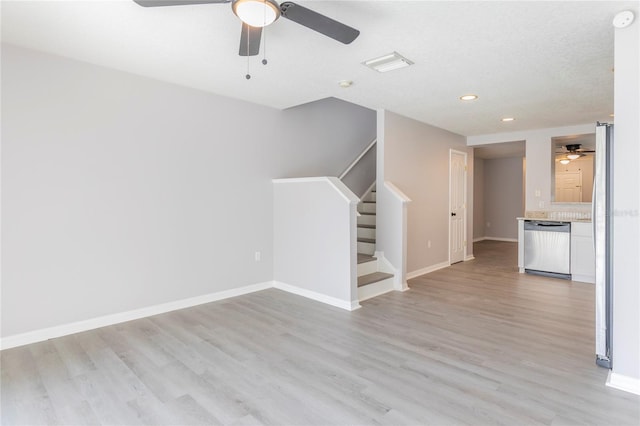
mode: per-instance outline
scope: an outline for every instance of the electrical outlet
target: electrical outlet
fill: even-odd
[[[491,222],[487,222],[486,225],[487,228],[490,228],[491,226]]]
[[[260,251],[256,251],[254,254],[254,258],[256,262],[260,262],[261,260],[261,253]]]
[[[540,197],[541,196],[541,192],[540,189],[536,189],[535,191],[535,195],[536,197]]]
[[[545,203],[544,201],[540,201],[539,204],[539,208],[543,208],[545,207]]]
[[[428,240],[427,244],[427,248],[431,248],[431,240]]]

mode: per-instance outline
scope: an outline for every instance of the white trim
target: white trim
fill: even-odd
[[[374,138],[373,140],[362,152],[347,168],[338,178],[341,180],[348,174],[351,170],[367,153],[377,142],[377,138]]]
[[[361,307],[357,301],[348,301],[336,298],[312,291],[274,280],[273,285],[274,288],[311,299],[319,302],[350,311],[352,311]]]
[[[451,265],[447,262],[444,262],[437,264],[424,268],[414,271],[407,273],[407,279],[412,279],[422,275],[430,273],[450,266]]]
[[[640,395],[640,378],[636,378],[623,375],[610,371],[606,382],[606,386],[614,388],[620,390],[638,395]]]
[[[408,284],[406,280],[403,281],[401,273],[394,267],[384,255],[384,252],[380,251],[374,251],[374,257],[376,257],[378,262],[378,271],[383,272],[389,273],[394,275],[393,284],[394,282],[394,290],[403,292],[409,290]]]
[[[472,243],[473,241],[473,243],[480,242],[485,240],[485,237],[481,237],[473,239]]]
[[[518,239],[516,238],[509,238],[491,237],[483,237],[482,240],[496,241],[509,242],[518,242]]]
[[[467,202],[468,190],[467,186],[468,174],[467,168],[468,164],[468,153],[464,151],[460,151],[452,148],[449,148],[449,155],[448,182],[449,187],[448,196],[448,226],[448,262],[451,266],[451,233],[451,217],[450,215],[452,211],[451,200],[451,189],[452,191],[451,182],[451,170],[453,153],[463,155],[464,160],[463,198],[464,200],[463,236],[464,246],[462,259],[465,259],[467,255],[467,236],[468,214],[468,207]]]
[[[272,282],[260,283],[180,300],[147,307],[119,313],[107,315],[90,319],[28,332],[10,336],[0,339],[0,346],[2,350],[38,342],[120,323],[187,308],[268,289],[274,287]]]
[[[572,274],[571,276],[571,280],[573,281],[585,283],[590,284],[595,284],[595,276],[591,275]]]
[[[389,189],[391,194],[393,195],[399,200],[404,203],[407,203],[413,201],[405,194],[392,183],[389,181],[384,181],[384,186],[388,189]]]
[[[475,259],[474,255],[467,255],[464,260],[466,263],[466,261],[470,261]]]
[[[358,297],[360,302],[385,294],[389,292],[394,291],[394,281],[392,277],[388,277],[390,278],[373,283],[363,286],[358,288]]]
[[[467,136],[466,141],[467,146],[483,145],[496,143],[518,141],[530,139],[537,136],[544,137],[548,136],[551,137],[561,135],[572,135],[590,133],[594,133],[594,123],[590,122],[591,123],[560,127],[547,128],[532,130],[527,130],[470,136]]]
[[[352,204],[356,204],[360,202],[360,199],[341,181],[337,177],[324,176],[322,177],[314,177],[294,178],[272,179],[272,183],[278,184],[324,182],[328,183],[348,202]]]

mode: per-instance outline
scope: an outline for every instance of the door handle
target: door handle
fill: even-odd
[[[454,211],[453,213],[452,211],[451,216],[456,216],[457,215]]]

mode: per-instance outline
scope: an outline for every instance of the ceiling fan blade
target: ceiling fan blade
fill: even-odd
[[[228,3],[232,0],[132,0],[137,4],[144,7],[172,6],[181,5],[207,4],[224,3]]]
[[[253,27],[243,22],[242,26],[240,42],[239,53],[240,56],[254,56],[259,54],[260,43],[261,39],[262,27]]]
[[[284,2],[280,5],[282,16],[297,23],[327,36],[343,43],[348,44],[355,40],[359,35],[360,31],[332,19],[326,16],[299,5],[292,2]]]

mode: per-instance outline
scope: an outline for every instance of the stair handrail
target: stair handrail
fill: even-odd
[[[374,138],[372,141],[362,152],[345,170],[342,174],[339,175],[339,179],[342,180],[351,170],[368,152],[377,142],[377,138]]]

